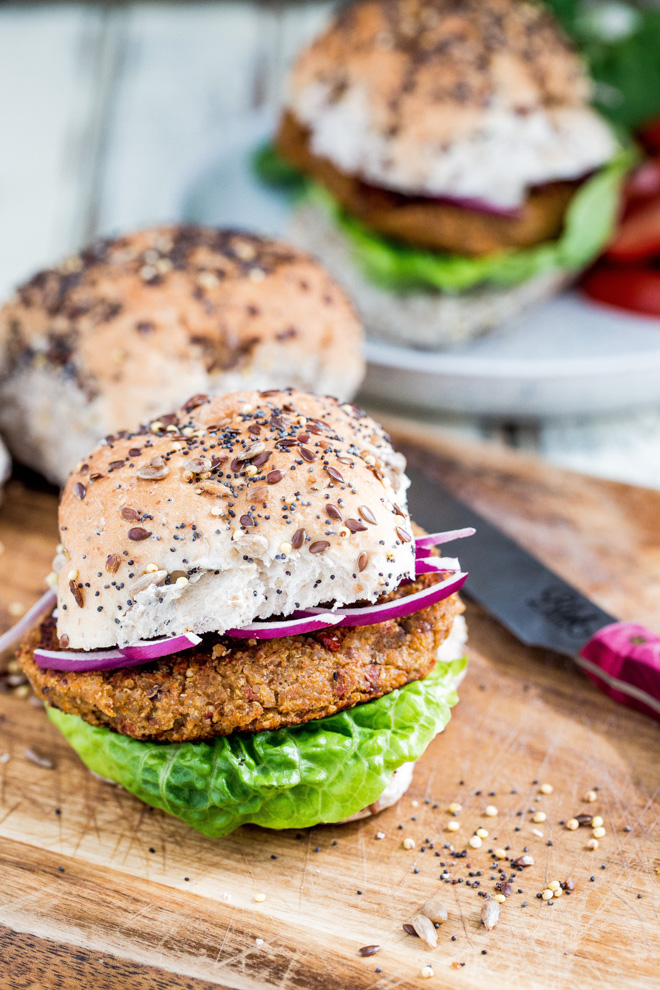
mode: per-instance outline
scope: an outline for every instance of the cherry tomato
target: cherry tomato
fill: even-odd
[[[648,315],[660,317],[660,270],[639,266],[620,268],[604,265],[600,265],[591,270],[585,277],[582,283],[583,290],[587,296],[596,301],[607,305]]]
[[[649,159],[640,164],[630,175],[627,180],[624,192],[624,198],[627,212],[651,199],[660,196],[660,156]]]
[[[638,131],[637,135],[641,143],[646,150],[652,154],[660,151],[660,116],[647,121]]]
[[[611,260],[623,263],[635,262],[650,259],[660,254],[660,195],[632,211],[629,215],[625,216],[614,238],[607,249],[606,257]]]

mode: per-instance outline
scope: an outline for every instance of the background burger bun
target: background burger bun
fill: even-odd
[[[288,233],[292,241],[319,257],[354,300],[369,337],[422,349],[446,349],[460,345],[485,333],[554,295],[568,285],[575,277],[574,273],[557,269],[533,277],[520,284],[508,287],[483,286],[453,294],[421,289],[396,292],[379,286],[363,275],[353,256],[351,244],[329,217],[326,211],[310,200],[293,212]]]
[[[186,226],[161,227],[97,242],[55,268],[41,272],[19,288],[16,296],[0,312],[0,427],[15,457],[58,484],[100,438],[148,420],[164,409],[174,408],[194,393],[225,393],[240,388],[299,387],[350,398],[364,374],[362,325],[346,295],[314,259],[283,243],[246,233]]]
[[[108,439],[77,467],[65,486],[60,506],[58,633],[61,646],[87,650],[186,632],[221,631],[326,602],[374,601],[414,573],[415,546],[406,501],[405,459],[393,447],[381,427],[355,406],[289,389],[263,393],[249,390],[218,398],[194,397],[183,408],[144,427],[141,432]]]
[[[542,4],[523,0],[388,0],[360,0],[341,7],[323,33],[301,53],[291,75],[288,109],[309,132],[310,150],[350,175],[357,175],[373,184],[410,194],[472,196],[511,206],[521,201],[530,185],[580,176],[612,157],[616,144],[607,124],[589,107],[591,85],[581,61],[553,16]]]

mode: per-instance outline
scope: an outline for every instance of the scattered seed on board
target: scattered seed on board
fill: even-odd
[[[420,974],[422,977],[427,979],[433,977],[434,973],[432,966],[427,964],[421,969]]]
[[[402,840],[402,845],[404,849],[409,850],[415,848],[415,840],[411,837],[407,837]]]
[[[476,849],[480,848],[482,845],[482,839],[478,835],[474,835],[469,839],[468,843],[471,848]]]
[[[371,956],[375,954],[380,950],[381,946],[377,944],[362,946],[358,951],[360,956],[366,957]]]
[[[428,899],[423,905],[420,912],[427,917],[435,924],[442,924],[447,920],[448,914],[446,907],[439,901],[434,899]]]
[[[31,762],[45,769],[55,769],[55,763],[48,757],[36,750],[28,747],[25,751],[25,757]]]
[[[583,801],[587,803],[592,803],[597,801],[598,796],[596,790],[588,790],[583,796]]]
[[[452,820],[447,823],[445,827],[447,831],[457,831],[460,827],[460,822]]]
[[[552,785],[548,783],[543,783],[539,789],[542,794],[547,795],[552,794],[554,789]]]
[[[569,830],[577,830],[579,827],[579,821],[575,818],[570,818],[566,823],[566,828]]]
[[[488,817],[496,817],[498,814],[498,810],[494,805],[490,805],[485,808],[484,814]]]
[[[599,842],[597,838],[591,838],[587,843],[587,848],[590,850],[596,850],[599,846]]]
[[[481,920],[485,928],[490,931],[496,926],[500,919],[501,911],[501,905],[493,898],[484,901],[481,910]]]
[[[547,888],[542,892],[541,896],[543,900],[547,901],[552,899],[554,895],[553,891],[551,889]]]
[[[254,901],[260,903],[264,902],[266,899],[266,895],[267,894],[259,892],[261,893],[256,893],[254,896]]]
[[[604,819],[600,816],[594,816],[591,820],[591,826],[594,828],[598,828],[604,825]]]
[[[422,913],[417,913],[411,918],[411,923],[417,935],[423,941],[431,948],[435,948],[437,944],[437,932],[433,923],[427,915]]]

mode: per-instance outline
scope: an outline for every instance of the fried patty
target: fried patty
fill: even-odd
[[[363,182],[359,177],[345,173],[336,167],[329,159],[316,156],[309,147],[309,131],[288,111],[282,118],[276,140],[278,150],[292,165],[324,186],[345,209],[374,231],[414,246],[475,256],[511,249],[524,248],[558,237],[563,227],[567,208],[579,184],[580,180],[552,182],[532,189],[516,217],[493,215],[429,197],[411,197]]]
[[[408,617],[363,627],[333,629],[272,640],[243,640],[207,635],[197,647],[142,666],[99,672],[63,672],[39,668],[32,655],[35,648],[58,650],[55,619],[49,616],[28,635],[19,648],[18,659],[39,697],[51,706],[79,716],[92,725],[104,726],[137,739],[168,742],[199,740],[236,731],[255,732],[290,726],[320,718],[381,696],[412,681],[425,678],[435,665],[437,652],[464,606],[455,595]],[[427,576],[393,593],[386,600],[427,587],[435,578]]]

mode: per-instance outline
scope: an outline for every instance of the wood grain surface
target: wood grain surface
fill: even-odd
[[[11,694],[0,695],[0,984],[13,988],[207,988],[375,988],[430,986],[538,990],[558,981],[588,988],[656,987],[660,954],[659,729],[657,723],[615,705],[561,658],[525,649],[479,609],[469,605],[470,665],[451,723],[418,764],[411,790],[395,808],[362,823],[275,834],[249,826],[222,840],[210,840],[88,773],[39,708]],[[615,614],[638,619],[659,630],[660,494],[570,474],[507,451],[434,438],[417,455],[452,488]],[[0,623],[8,626],[10,605],[28,605],[40,592],[56,537],[55,496],[27,480],[11,482],[0,512]],[[480,923],[481,891],[496,893],[490,850],[502,846],[514,858],[528,848],[536,863],[516,876],[497,928],[488,933]],[[433,952],[400,928],[424,900],[437,894],[450,912]],[[607,833],[596,852],[587,850],[588,828],[568,832],[559,822],[585,811],[603,816]],[[575,891],[549,905],[535,897],[550,880],[575,878]],[[455,859],[446,843],[461,852],[479,825],[490,831],[481,848]],[[396,443],[420,442],[420,430],[394,422]],[[460,802],[459,832],[446,832],[450,802]],[[25,757],[28,747],[51,758],[53,769],[42,768]],[[362,959],[357,951],[369,943],[382,946],[378,954]],[[583,804],[583,793],[598,786],[596,803]],[[530,808],[543,809],[548,820],[534,824]],[[539,783],[552,783],[553,793],[538,799]],[[430,962],[435,975],[424,981],[420,970]],[[496,818],[483,816],[487,804],[498,806]],[[443,863],[456,883],[442,883]],[[417,842],[411,851],[401,845],[407,835]]]

